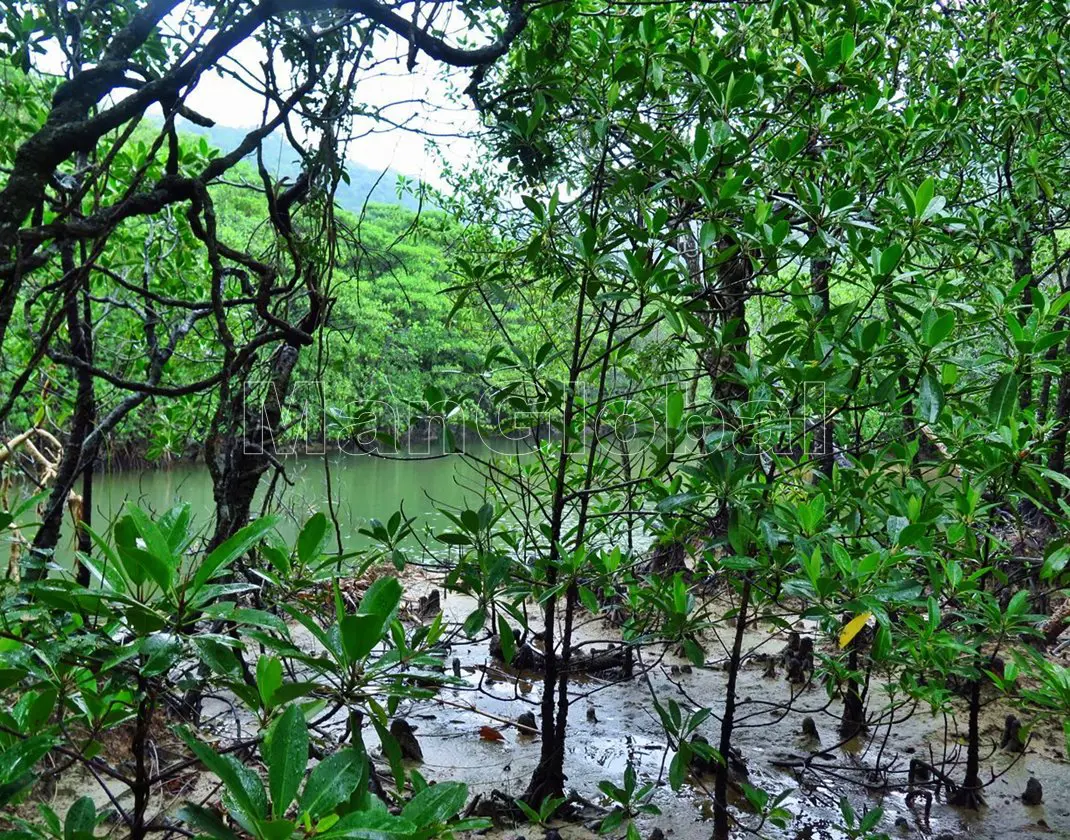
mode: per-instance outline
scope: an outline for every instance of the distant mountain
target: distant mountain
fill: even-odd
[[[350,212],[360,212],[366,200],[377,203],[397,205],[413,210],[417,209],[419,203],[412,195],[406,194],[399,199],[396,188],[398,173],[393,170],[381,171],[347,161],[348,185],[344,180],[339,183],[336,198],[339,205]],[[264,160],[269,172],[278,177],[296,178],[298,171],[298,155],[280,131],[276,131],[263,141]],[[181,119],[178,127],[182,133],[204,135],[209,143],[226,153],[237,147],[247,134],[248,129],[217,125],[211,128],[205,128]],[[255,162],[255,155],[250,155],[249,159]]]

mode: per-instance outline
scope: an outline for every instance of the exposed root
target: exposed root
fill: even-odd
[[[1051,646],[1058,640],[1060,635],[1070,622],[1070,598],[1062,604],[1042,626],[1042,631],[1044,635],[1044,641],[1046,646]]]
[[[962,786],[955,791],[949,799],[949,804],[956,807],[965,808],[977,811],[986,804],[980,786]]]

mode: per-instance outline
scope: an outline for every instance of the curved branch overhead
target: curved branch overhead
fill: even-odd
[[[30,218],[44,203],[46,189],[57,169],[77,153],[90,153],[104,136],[143,116],[152,105],[163,104],[168,119],[181,114],[202,123],[183,102],[202,76],[267,23],[297,14],[306,27],[309,14],[319,12],[346,15],[345,23],[353,27],[380,26],[411,43],[434,60],[456,67],[483,67],[504,55],[526,25],[523,2],[514,2],[500,13],[501,31],[489,45],[469,48],[452,45],[447,39],[415,26],[392,6],[372,0],[266,0],[252,4],[234,2],[216,6],[211,21],[221,21],[217,29],[204,28],[171,65],[134,84],[133,90],[117,101],[102,105],[111,93],[132,86],[127,74],[134,64],[132,58],[160,30],[162,23],[180,7],[178,0],[156,0],[140,7],[125,27],[115,34],[95,65],[73,69],[70,77],[56,88],[45,124],[18,147],[10,174],[0,192],[0,342],[5,334],[24,275],[43,264],[32,256],[35,246],[59,236],[88,237],[123,219],[158,211],[162,206],[189,199],[188,185],[176,180],[161,180],[147,193],[127,197],[113,207],[98,209],[93,220],[57,222],[24,230]],[[262,129],[250,133],[240,148],[217,160],[199,177],[203,183],[220,176],[256,147],[259,141],[287,119],[307,88],[297,90]],[[310,75],[308,86],[317,80]]]

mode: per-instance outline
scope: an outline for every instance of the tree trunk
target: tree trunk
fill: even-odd
[[[206,446],[206,460],[212,480],[216,513],[215,528],[208,547],[209,551],[222,543],[248,523],[255,494],[261,478],[273,461],[275,442],[282,431],[282,411],[290,389],[292,375],[299,356],[299,348],[291,344],[283,344],[273,356],[262,404],[257,406],[255,394],[245,391],[250,371],[235,379],[240,390],[234,391],[225,386]]]
[[[979,723],[980,701],[980,678],[970,682],[969,726],[966,770],[963,785],[956,791],[951,800],[952,805],[977,809],[985,803],[981,792],[983,788],[980,778],[980,742]]]
[[[826,396],[822,389],[820,403],[816,408],[821,412],[817,428],[816,478],[818,474],[831,479],[834,465],[833,443],[834,439],[834,422],[829,417]],[[811,282],[812,292],[821,302],[821,317],[826,318],[831,310],[828,272],[831,264],[826,258],[813,258],[811,262]],[[807,422],[813,410],[807,412]]]
[[[76,526],[76,544],[78,553],[89,557],[92,550],[92,542],[88,528],[92,526],[94,470],[99,445],[90,443],[88,447],[83,447],[82,459],[83,463],[80,519]],[[82,298],[86,361],[92,365],[94,361],[94,341],[92,323],[92,305],[89,293],[88,277]],[[97,422],[94,380],[91,371],[82,368],[79,372],[79,385],[85,387],[88,392],[89,425],[93,426]],[[91,583],[89,567],[76,558],[75,563],[78,583],[85,587]]]
[[[544,648],[543,683],[541,703],[541,739],[540,758],[522,799],[536,811],[547,798],[564,796],[564,741],[558,739],[558,731],[555,722],[555,689],[558,684],[558,661],[554,651],[554,635],[556,620],[556,598],[549,598],[544,609]]]
[[[130,840],[143,840],[150,833],[146,817],[151,791],[150,777],[152,764],[148,761],[149,742],[154,706],[153,690],[148,680],[138,674],[139,705],[132,738],[131,749],[135,767],[135,775],[132,787],[134,801],[131,813]]]
[[[729,756],[734,725],[735,702],[735,694],[738,672],[740,667],[743,642],[751,593],[751,582],[748,576],[744,581],[739,609],[736,620],[736,630],[730,656],[724,710],[721,723],[719,749],[721,760],[718,765],[715,780],[714,803],[714,840],[727,840],[730,828],[730,817],[728,812],[727,797],[729,766]]]
[[[77,550],[80,554],[90,556],[92,549],[92,541],[88,530],[92,525],[93,488],[94,482],[94,459],[90,459],[82,472],[82,491],[81,518],[76,532]],[[89,566],[76,559],[77,582],[83,586],[88,586],[91,581]]]
[[[1032,292],[1036,285],[1032,267],[1033,251],[1033,243],[1031,237],[1027,235],[1023,239],[1020,244],[1021,253],[1012,260],[1014,278],[1016,282],[1020,281],[1028,277],[1030,278],[1022,292],[1022,298],[1024,302],[1024,313],[1025,317],[1033,310],[1032,299]],[[1028,356],[1024,360],[1023,374],[1024,386],[1021,390],[1019,398],[1021,408],[1026,409],[1032,401],[1032,381]]]
[[[721,344],[716,351],[707,351],[704,360],[714,399],[724,405],[734,402],[746,402],[748,389],[739,382],[735,369],[735,354],[748,355],[749,328],[746,317],[746,302],[751,292],[750,285],[752,270],[749,258],[740,250],[733,256],[716,267],[716,285],[711,286],[707,277],[706,295],[712,310],[710,323],[721,327]],[[721,248],[737,247],[731,242],[723,241]]]
[[[54,554],[61,533],[63,517],[71,493],[79,476],[85,469],[85,442],[92,429],[95,414],[93,378],[90,371],[82,367],[73,368],[77,387],[71,426],[62,454],[59,468],[43,513],[41,525],[35,535],[30,553],[31,561],[25,571],[24,578],[31,581],[44,579],[48,562]],[[65,310],[71,355],[87,364],[91,363],[89,331],[92,325],[83,322],[77,287],[69,292]],[[73,248],[65,245],[62,260],[66,272],[74,271]],[[87,573],[79,569],[79,579],[89,580]]]
[[[1067,438],[1070,431],[1070,372],[1064,372],[1060,377],[1055,409],[1053,417],[1058,418],[1058,426],[1053,433],[1053,445],[1048,464],[1049,469],[1060,474],[1066,474],[1067,468]],[[1052,492],[1057,496],[1061,496],[1064,492],[1060,485],[1052,484]],[[1065,351],[1066,356],[1070,359],[1070,342],[1068,342]]]

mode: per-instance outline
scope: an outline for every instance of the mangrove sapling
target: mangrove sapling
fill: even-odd
[[[623,788],[608,781],[599,782],[599,789],[613,802],[613,808],[600,824],[599,831],[603,834],[609,833],[619,828],[626,820],[628,824],[627,837],[632,840],[638,836],[637,831],[634,827],[633,818],[641,814],[657,815],[661,813],[660,808],[648,801],[656,789],[655,783],[649,783],[639,786],[634,765],[629,760],[624,771]]]
[[[5,687],[17,698],[34,698],[35,713],[22,716],[10,733],[17,752],[39,743],[85,768],[96,778],[134,838],[144,838],[154,827],[150,807],[160,785],[181,771],[155,766],[155,743],[166,709],[176,707],[176,683],[188,669],[185,662],[217,644],[204,633],[203,623],[192,620],[213,596],[227,597],[210,579],[226,570],[239,554],[257,542],[273,524],[270,519],[251,524],[210,554],[190,556],[189,509],[181,505],[154,521],[135,506],[113,525],[111,543],[92,533],[105,562],[98,566],[88,556],[81,559],[98,580],[92,589],[58,577],[23,585],[23,593],[36,608],[20,612],[18,633],[21,643],[5,649],[4,660],[13,678]],[[129,743],[130,764],[116,761],[98,746],[110,733]],[[129,789],[133,804],[123,807],[108,784],[120,784]],[[32,761],[21,769],[20,786],[27,787],[33,783]],[[63,637],[45,645],[45,640],[59,628]]]
[[[467,799],[467,786],[459,782],[442,782],[431,787],[414,773],[414,796],[394,815],[378,797],[370,795],[369,760],[357,730],[350,745],[316,763],[304,782],[309,758],[309,731],[301,706],[289,705],[266,734],[261,752],[267,769],[268,787],[249,768],[230,756],[222,756],[184,730],[181,737],[205,767],[219,778],[227,793],[224,799],[230,817],[247,834],[258,840],[271,840],[322,835],[329,830],[339,837],[386,833],[400,837],[434,837],[454,831],[475,831],[491,827],[487,819],[457,818]],[[179,813],[192,828],[213,837],[234,837],[234,833],[222,822],[215,811],[190,803]],[[296,801],[293,819],[286,818]]]
[[[989,576],[986,572],[977,577],[977,588],[959,591],[962,605],[960,614],[954,614],[977,652],[962,675],[968,707],[968,722],[964,779],[951,799],[953,805],[976,809],[985,803],[982,791],[985,786],[980,774],[981,731],[980,716],[984,701],[982,694],[991,681],[1004,690],[1014,690],[1014,671],[1009,679],[1001,676],[999,671],[1006,671],[1006,666],[999,666],[995,653],[980,652],[981,644],[987,643],[997,650],[1003,645],[1037,634],[1037,616],[1027,614],[1029,593],[1023,589],[1011,597],[1005,608],[1001,609],[998,596],[982,588]],[[1022,746],[1012,723],[1017,720],[1012,714],[1005,729],[1011,729],[1010,739],[1005,731],[1003,740],[1013,748]],[[985,556],[991,558],[990,541],[986,541]]]
[[[843,698],[843,708],[840,725],[840,737],[850,739],[866,731],[865,706],[865,701],[863,693],[860,689],[861,676],[859,672],[859,649],[864,638],[864,634],[858,634],[849,643],[847,686]]]
[[[11,816],[11,822],[18,828],[17,834],[28,840],[66,840],[71,837],[80,840],[89,840],[96,835],[96,831],[107,823],[113,812],[105,808],[98,811],[97,806],[92,797],[84,796],[71,803],[62,821],[57,813],[45,802],[37,803],[38,814],[42,817],[42,822],[32,822],[16,815]]]
[[[280,837],[280,812],[269,818],[252,783],[251,752],[264,739],[262,751],[272,786],[272,802],[284,811],[288,793],[304,773],[306,757],[282,756],[283,745],[300,743],[307,711],[316,730],[345,707],[372,721],[389,756],[394,757],[383,704],[392,709],[401,697],[427,697],[430,691],[404,678],[409,668],[432,668],[441,661],[429,653],[441,635],[441,617],[407,634],[395,617],[401,598],[401,585],[392,577],[380,577],[351,612],[335,590],[335,622],[325,632],[313,619],[287,604],[292,616],[319,642],[320,651],[312,654],[298,646],[273,597],[292,590],[267,586],[261,594],[265,611],[244,606],[249,584],[220,583],[237,559],[258,546],[274,526],[274,519],[257,520],[208,553],[197,549],[187,506],[179,506],[155,520],[133,506],[110,529],[111,540],[93,533],[101,563],[84,558],[97,583],[91,590],[59,577],[8,587],[5,604],[17,597],[27,603],[7,629],[22,641],[0,651],[5,676],[3,695],[18,712],[0,723],[2,799],[25,796],[35,783],[33,767],[48,751],[62,757],[61,767],[80,765],[97,781],[132,837],[142,838],[164,826],[170,815],[160,810],[162,790],[188,775],[199,759],[221,774],[242,830],[256,837]],[[181,741],[167,735],[176,713],[186,713],[179,694],[192,683],[227,707],[233,743],[206,746],[196,732],[180,729]],[[320,565],[309,553],[323,542],[309,537],[323,529],[321,517],[297,539],[303,546],[275,553],[274,563],[287,556]],[[251,680],[244,678],[237,658],[252,640],[263,646]],[[128,743],[129,762],[121,761],[101,745],[117,741]],[[240,630],[234,637],[212,633],[212,624],[223,618]],[[439,831],[451,812],[431,815],[421,831]],[[339,760],[327,747],[323,773],[333,779]],[[212,813],[192,810],[187,815],[201,831]],[[399,762],[391,762],[401,790],[405,776]],[[243,704],[256,721],[252,733],[241,710]],[[350,745],[360,745],[359,721],[350,735]],[[369,780],[373,771],[362,751],[363,775]],[[320,694],[302,710],[294,700]],[[464,792],[457,788],[451,798],[463,805]],[[129,800],[112,791],[129,789]]]
[[[548,440],[541,425],[533,425],[528,463],[502,467],[493,463],[480,464],[481,472],[522,536],[515,540],[533,559],[529,568],[513,569],[514,585],[502,610],[517,613],[525,595],[535,595],[541,608],[543,657],[535,659],[542,672],[540,758],[523,797],[529,808],[564,794],[564,760],[578,609],[585,605],[599,608],[590,581],[601,578],[605,589],[609,579],[625,571],[619,562],[611,573],[595,562],[601,541],[620,531],[609,516],[590,514],[616,509],[627,491],[669,465],[674,457],[628,457],[626,465],[616,452],[615,419],[628,415],[627,405],[640,400],[644,416],[659,418],[665,413],[661,390],[644,385],[638,370],[614,378],[614,366],[658,320],[647,312],[643,292],[656,278],[652,267],[659,257],[648,255],[641,270],[630,270],[619,257],[619,241],[631,233],[623,221],[605,212],[604,192],[597,191],[565,215],[556,195],[543,207],[536,231],[524,230],[524,239],[539,247],[522,251],[534,275],[548,278],[536,284],[520,276],[509,291],[522,300],[549,291],[560,312],[557,334],[565,337],[547,341],[531,359],[517,347],[505,321],[489,301],[483,278],[487,271],[461,265],[467,276],[464,294],[478,294],[486,301],[506,343],[516,352],[520,378],[496,395],[503,409],[515,409],[521,393],[535,394],[535,402],[525,407],[542,421],[548,418],[555,434]],[[606,168],[607,150],[603,149],[601,166],[606,190],[615,186]],[[561,225],[576,230],[577,238],[556,236]],[[517,267],[503,265],[500,278],[516,275]]]

